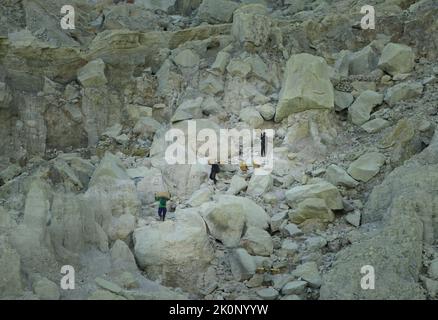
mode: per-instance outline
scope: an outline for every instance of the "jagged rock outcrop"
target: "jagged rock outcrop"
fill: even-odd
[[[423,243],[433,243],[436,239],[435,221],[437,203],[432,190],[435,190],[438,179],[436,175],[437,140],[435,135],[435,141],[424,152],[404,166],[393,171],[383,183],[374,189],[367,204],[363,218],[363,222],[379,221],[381,226],[378,230],[364,234],[361,240],[354,243],[348,248],[340,252],[333,267],[324,277],[321,293],[321,299],[424,299],[424,292],[418,283],[420,271],[422,264],[422,251]],[[372,266],[375,271],[375,290],[362,290],[361,285],[361,279],[364,275],[359,272],[363,266]]]

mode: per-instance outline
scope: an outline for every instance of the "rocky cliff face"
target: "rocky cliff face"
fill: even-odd
[[[438,122],[438,4],[433,0],[317,1],[261,0],[146,0],[124,1],[102,0],[7,0],[0,2],[0,246],[0,298],[5,299],[389,299],[436,299],[438,295],[437,249],[438,231],[438,137],[435,129]],[[224,129],[273,129],[273,168],[269,175],[257,176],[253,167],[243,172],[237,164],[222,164],[216,186],[209,181],[210,166],[206,163],[170,164],[164,159],[170,144],[165,135],[172,129],[188,135]],[[172,194],[166,222],[158,221],[154,193],[166,190]],[[373,5],[376,16],[374,31],[360,28],[362,5]],[[75,10],[75,29],[63,30],[60,25],[62,5],[72,5]],[[76,278],[74,291],[61,289],[62,266],[73,266]],[[202,138],[193,144],[180,143],[184,156],[193,157],[202,145]],[[363,286],[363,266],[373,267],[375,289]]]

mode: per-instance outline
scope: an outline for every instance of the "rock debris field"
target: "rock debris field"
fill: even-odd
[[[223,300],[438,299],[438,43],[438,2],[434,0],[139,0],[131,1],[91,0],[2,0],[0,4],[0,299],[98,299],[123,300],[178,299]],[[211,167],[208,163],[169,164],[165,155],[172,142],[166,136],[173,128],[188,134],[193,123],[199,140],[183,150],[183,156],[192,156],[203,142],[198,137],[205,130],[273,130],[269,139],[273,165],[268,174],[256,174],[256,164],[243,171],[238,164],[220,162],[216,185],[209,178]],[[170,192],[165,222],[158,220],[155,192]],[[375,29],[363,29],[361,8],[367,4],[375,9]],[[74,28],[62,29],[62,5],[74,7]]]

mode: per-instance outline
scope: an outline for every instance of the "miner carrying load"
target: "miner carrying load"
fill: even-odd
[[[158,214],[160,218],[161,221],[165,221],[165,219],[167,211],[167,201],[170,200],[170,196],[169,192],[165,191],[167,192],[157,192],[155,195],[155,200],[158,201],[159,201]]]

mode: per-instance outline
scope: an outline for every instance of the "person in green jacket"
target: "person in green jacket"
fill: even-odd
[[[161,220],[164,221],[165,221],[165,219],[167,211],[167,201],[168,199],[164,197],[157,197],[157,196],[155,197],[156,201],[159,201],[158,214]]]

